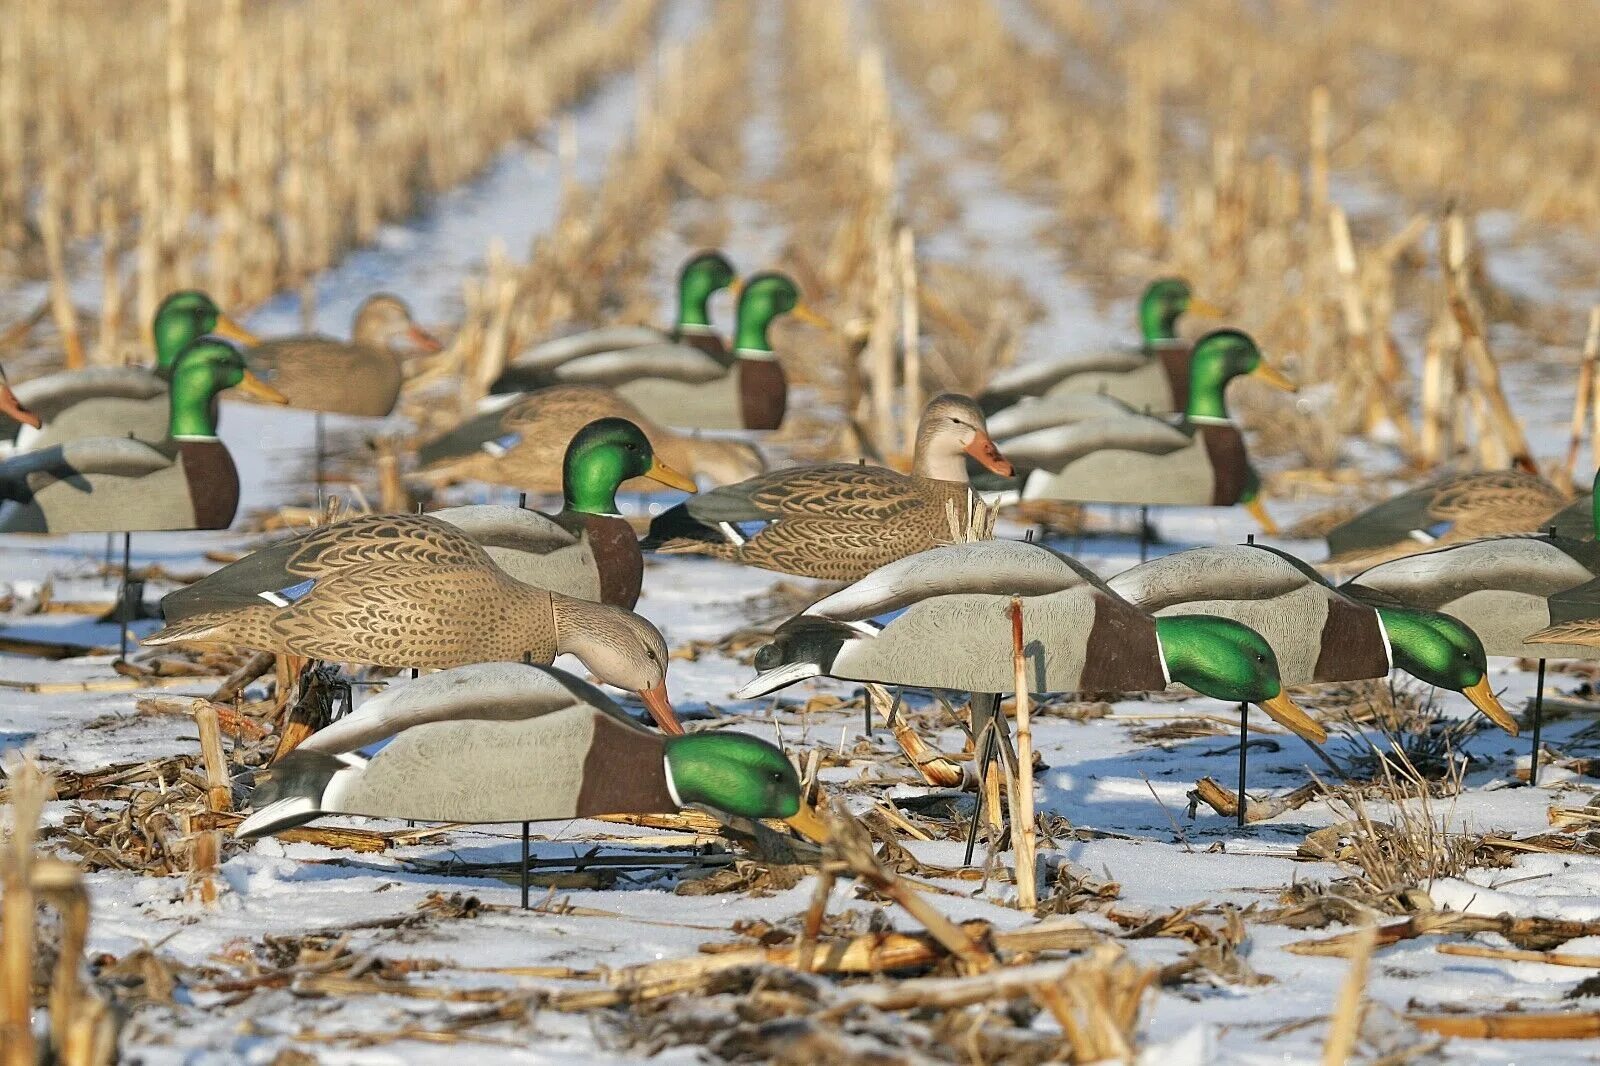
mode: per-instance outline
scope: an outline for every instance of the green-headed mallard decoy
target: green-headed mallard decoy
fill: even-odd
[[[755,736],[724,730],[666,737],[637,726],[602,691],[558,669],[511,663],[490,663],[460,667],[395,685],[311,737],[259,777],[252,800],[255,810],[234,832],[246,840],[299,825],[331,813],[432,821],[482,823],[556,820],[614,814],[672,813],[693,805],[748,818],[779,818],[819,843],[829,839],[825,823],[803,799],[795,769],[780,750]],[[362,755],[359,750],[380,744],[376,754]]]
[[[528,391],[564,381],[612,384],[586,376],[595,372],[590,364],[583,363],[590,357],[609,356],[645,349],[683,368],[700,367],[700,372],[716,376],[726,372],[733,364],[733,356],[711,323],[708,301],[721,289],[738,287],[738,275],[730,260],[719,250],[703,250],[690,257],[681,267],[678,276],[678,309],[675,324],[667,330],[641,325],[611,325],[544,341],[517,355],[490,389],[492,393]],[[557,369],[573,362],[576,378],[556,376]],[[691,352],[674,353],[669,350],[679,344],[710,359],[695,358]],[[682,364],[671,360],[677,354]],[[705,368],[714,364],[715,372]]]
[[[339,662],[436,669],[481,662],[528,660],[548,664],[561,654],[574,653],[601,681],[637,692],[663,730],[683,732],[668,699],[665,681],[667,650],[658,629],[631,611],[536,588],[510,577],[467,533],[428,515],[367,515],[321,527],[248,556],[206,577],[204,594],[175,593],[162,601],[167,626],[143,640],[148,646],[181,643],[222,644]]]
[[[697,495],[654,519],[644,545],[666,553],[707,555],[794,575],[852,581],[895,559],[966,536],[973,503],[964,460],[970,455],[996,474],[1008,475],[1012,469],[989,436],[977,403],[964,396],[943,393],[930,401],[921,416],[910,475],[883,467],[842,463],[807,465],[778,470]]]
[[[755,656],[759,676],[737,694],[751,699],[811,676],[823,675],[846,680],[981,692],[1010,692],[1015,684],[1010,603],[1020,596],[1030,690],[1037,692],[1154,691],[1177,681],[1213,698],[1259,704],[1271,717],[1303,737],[1320,742],[1327,733],[1284,693],[1274,649],[1260,634],[1231,619],[1198,614],[1153,617],[1124,600],[1083,565],[1042,545],[1009,540],[944,545],[889,563],[785,622]],[[898,611],[882,625],[871,620]]]
[[[786,275],[765,271],[750,278],[739,295],[733,360],[722,364],[696,347],[683,344],[656,345],[578,358],[556,367],[545,379],[524,377],[496,390],[561,383],[601,385],[615,388],[622,398],[680,428],[769,430],[779,428],[787,408],[787,380],[768,339],[770,324],[786,312],[813,325],[827,326],[826,322],[800,302],[798,288]]]
[[[1448,475],[1370,507],[1332,529],[1326,538],[1332,560],[1369,560],[1423,550],[1431,546],[1465,542],[1492,535],[1537,531],[1549,524],[1568,503],[1568,496],[1537,474],[1514,469]]]
[[[1110,579],[1107,586],[1137,607],[1156,616],[1207,615],[1233,619],[1262,635],[1274,649],[1285,686],[1386,677],[1396,667],[1434,686],[1461,692],[1496,725],[1515,736],[1519,727],[1488,686],[1484,647],[1475,633],[1458,619],[1439,612],[1395,605],[1371,606],[1332,588],[1313,568],[1288,553],[1262,545],[1214,545],[1175,553],[1138,565]]]
[[[409,308],[399,297],[381,292],[365,299],[356,312],[349,342],[318,334],[282,336],[259,343],[248,351],[250,363],[298,409],[327,413],[375,417],[389,416],[397,403],[403,382],[401,342],[414,351],[437,352],[442,344],[414,321]]]
[[[1027,362],[998,371],[978,400],[989,415],[1031,396],[1103,393],[1123,401],[1135,410],[1157,413],[1181,411],[1188,398],[1192,343],[1177,336],[1177,321],[1186,311],[1220,318],[1221,308],[1194,297],[1187,280],[1168,276],[1154,281],[1145,289],[1137,308],[1142,341],[1139,346],[1071,356],[1060,360]]]
[[[742,441],[704,439],[662,428],[614,391],[598,386],[558,386],[506,398],[418,448],[420,470],[429,477],[474,480],[537,492],[563,492],[563,463],[568,444],[583,427],[602,418],[622,418],[638,426],[648,438],[655,456],[672,471],[703,476],[717,485],[735,482],[766,469],[759,449]],[[649,479],[636,477],[623,484],[624,491],[646,492],[655,488]],[[691,492],[692,484],[672,484]]]
[[[168,378],[178,355],[198,338],[210,334],[250,347],[260,341],[224,314],[205,292],[182,290],[169,294],[159,305],[151,323],[157,362],[149,369],[130,367],[95,367],[46,375],[17,385],[17,401],[36,416],[32,423],[1,407],[0,436],[15,442],[18,450],[35,450],[89,437],[132,437],[152,443],[164,439],[169,421]],[[247,388],[259,383],[248,373],[241,383]],[[40,433],[18,431],[24,422]]]
[[[0,498],[16,502],[0,518],[0,532],[126,532],[148,530],[226,529],[232,522],[240,495],[239,475],[228,449],[217,437],[213,413],[216,394],[238,385],[270,401],[282,403],[284,398],[249,376],[242,353],[225,341],[204,337],[189,344],[170,368],[168,430],[161,441],[152,443],[125,437],[86,437],[17,456],[0,465]]]
[[[1024,472],[1022,498],[1150,505],[1229,506],[1241,502],[1269,533],[1277,530],[1261,502],[1259,479],[1249,461],[1242,433],[1228,415],[1224,392],[1229,380],[1249,374],[1291,391],[1296,387],[1266,362],[1253,340],[1240,330],[1226,329],[1211,332],[1197,341],[1191,361],[1190,395],[1183,415],[1176,421],[1132,411],[999,438],[999,444]]]

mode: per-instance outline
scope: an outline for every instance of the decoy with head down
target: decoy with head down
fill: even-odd
[[[784,623],[755,656],[759,676],[737,694],[751,699],[812,676],[987,693],[1009,691],[1015,686],[1010,609],[1013,597],[1020,597],[1029,687],[1034,692],[1153,691],[1178,681],[1209,697],[1258,704],[1274,719],[1305,738],[1321,742],[1327,733],[1285,694],[1273,647],[1257,632],[1231,619],[1200,614],[1154,617],[1130,604],[1081,564],[1042,545],[1027,542],[989,541],[941,546],[888,563]],[[881,624],[872,620],[894,614]]]
[[[945,393],[930,401],[922,414],[909,476],[884,467],[835,463],[786,468],[700,494],[656,517],[644,545],[665,553],[702,554],[794,575],[837,580],[855,580],[894,559],[965,537],[971,521],[973,493],[967,478],[965,460],[969,455],[997,474],[1010,474],[1011,466],[988,435],[981,412],[971,398]]]
[[[237,385],[269,402],[282,403],[284,398],[249,375],[242,354],[228,342],[204,337],[188,345],[171,366],[168,394],[169,422],[162,440],[153,443],[126,437],[89,437],[18,455],[0,465],[0,499],[14,501],[0,516],[0,531],[44,533],[161,530],[226,529],[232,522],[241,492],[238,473],[229,450],[217,437],[213,412],[217,393]]]
[[[520,660],[549,664],[560,654],[573,653],[603,682],[636,692],[663,730],[682,732],[666,690],[667,648],[658,629],[631,611],[534,587],[510,577],[465,531],[429,515],[366,515],[310,530],[245,557],[161,602],[167,625],[143,641],[154,646],[182,643],[230,645],[339,662],[439,669],[471,663]]]
[[[1488,686],[1484,647],[1475,633],[1458,619],[1434,611],[1396,605],[1374,606],[1358,601],[1329,585],[1316,571],[1302,561],[1275,548],[1253,544],[1207,546],[1164,556],[1125,571],[1108,580],[1108,586],[1135,606],[1156,616],[1205,615],[1234,619],[1262,635],[1273,648],[1284,685],[1300,685],[1386,677],[1396,667],[1429,684],[1462,693],[1494,723],[1515,736],[1519,727]]]
[[[405,352],[438,352],[443,345],[414,321],[408,305],[395,295],[380,292],[365,299],[355,314],[349,342],[318,334],[277,337],[258,344],[247,352],[252,365],[298,409],[324,413],[374,417],[388,416],[396,406],[404,379],[402,359]]]
[[[1029,397],[1101,393],[1122,401],[1135,410],[1159,413],[1181,411],[1187,400],[1193,342],[1178,337],[1177,321],[1186,311],[1220,318],[1221,308],[1194,297],[1187,280],[1168,276],[1154,281],[1145,290],[1137,307],[1142,342],[1137,346],[1069,356],[1060,360],[1023,362],[995,373],[978,402],[989,415]]]
[[[559,669],[510,663],[490,663],[460,667],[395,685],[311,737],[258,778],[252,799],[254,811],[234,832],[249,840],[333,814],[476,823],[544,821],[617,814],[674,813],[689,806],[743,817],[781,819],[818,843],[829,839],[825,821],[804,801],[795,769],[780,750],[759,738],[727,730],[664,737],[634,724],[603,692]],[[381,744],[374,755],[360,751]]]
[[[31,451],[90,437],[131,437],[152,443],[165,438],[170,414],[168,387],[171,371],[180,353],[202,336],[215,335],[248,347],[260,341],[224,314],[204,291],[182,290],[169,294],[159,305],[151,323],[157,362],[149,370],[135,367],[95,367],[46,375],[18,385],[14,398],[32,417],[31,421],[0,406],[0,437],[14,442],[18,451]],[[247,372],[241,383],[248,388],[261,383]]]
[[[1211,332],[1196,342],[1192,358],[1188,403],[1177,422],[1159,416],[1127,411],[999,438],[999,444],[1023,471],[1021,498],[1152,505],[1228,506],[1242,502],[1269,533],[1277,530],[1261,502],[1259,478],[1250,463],[1242,433],[1229,416],[1224,395],[1229,380],[1249,374],[1292,392],[1296,386],[1266,362],[1253,340],[1242,331],[1227,329]]]
[[[505,398],[418,449],[421,474],[435,479],[466,479],[511,486],[530,492],[562,492],[567,446],[586,425],[601,419],[620,418],[637,426],[648,438],[653,454],[668,470],[685,475],[682,481],[664,481],[671,487],[694,492],[692,477],[699,474],[716,484],[733,483],[767,468],[759,449],[743,441],[704,439],[662,428],[612,390],[597,386],[559,386]],[[650,479],[638,475],[622,484],[625,491],[648,492],[656,488]]]

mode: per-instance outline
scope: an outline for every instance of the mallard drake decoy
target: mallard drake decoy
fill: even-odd
[[[517,355],[491,387],[491,393],[522,392],[559,383],[615,384],[610,380],[592,378],[577,366],[578,376],[570,378],[555,375],[558,368],[596,356],[608,356],[645,349],[666,357],[671,346],[682,345],[710,359],[697,359],[691,352],[677,353],[684,368],[701,365],[703,373],[718,376],[732,366],[732,355],[711,322],[708,303],[719,290],[738,286],[738,276],[731,262],[719,250],[704,250],[693,255],[681,266],[678,277],[678,312],[673,328],[666,330],[640,325],[621,325],[602,327],[544,341]]]
[[[168,625],[143,641],[150,646],[178,643],[223,644],[339,662],[438,669],[472,663],[522,659],[549,664],[560,654],[573,653],[601,680],[638,693],[663,730],[683,732],[668,700],[665,682],[667,651],[662,635],[648,621],[630,611],[529,586],[508,575],[466,532],[428,515],[367,515],[324,526],[253,553],[205,578],[198,594],[174,593],[161,602]]]
[[[1194,297],[1190,286],[1183,278],[1159,278],[1146,288],[1137,307],[1142,341],[1140,346],[1072,356],[1059,360],[1026,362],[998,371],[978,400],[990,416],[1027,397],[1103,393],[1127,403],[1133,410],[1159,413],[1183,410],[1188,397],[1192,343],[1177,336],[1176,321],[1187,311],[1220,318],[1221,308]]]
[[[396,295],[381,293],[368,297],[356,311],[349,342],[317,334],[278,337],[259,343],[247,352],[251,365],[298,409],[327,413],[375,417],[389,416],[397,403],[404,378],[397,342],[404,341],[415,351],[438,352],[443,345],[413,320],[409,307]]]
[[[191,343],[173,364],[170,375],[168,432],[155,444],[121,436],[84,438],[16,456],[0,465],[0,499],[13,501],[0,516],[0,532],[125,532],[151,530],[226,529],[234,519],[240,492],[238,473],[229,451],[216,435],[212,405],[218,392],[236,386],[267,401],[282,403],[284,398],[248,374],[242,354],[225,341],[206,338]]]
[[[781,819],[819,843],[829,839],[825,821],[803,799],[796,771],[780,750],[759,738],[726,729],[666,737],[637,726],[602,691],[558,669],[510,663],[490,663],[460,667],[395,685],[311,737],[258,778],[252,800],[255,810],[234,832],[245,840],[306,823],[329,813],[443,822],[485,823],[558,820],[616,814],[674,813],[685,807],[700,806],[742,817]],[[382,744],[374,755],[359,750]]]
[[[1470,628],[1450,615],[1407,607],[1367,605],[1335,589],[1310,566],[1284,551],[1261,545],[1214,545],[1175,553],[1138,565],[1110,579],[1107,586],[1138,608],[1160,617],[1176,614],[1228,617],[1257,631],[1274,649],[1284,685],[1350,681],[1387,676],[1396,667],[1434,686],[1461,692],[1498,726],[1515,736],[1519,727],[1489,688],[1484,647]]]
[[[702,476],[719,485],[737,481],[766,469],[759,449],[742,441],[704,439],[662,428],[612,390],[596,386],[558,386],[504,399],[418,448],[421,472],[431,476],[467,479],[515,487],[532,492],[562,492],[564,456],[569,443],[584,426],[603,418],[622,418],[638,426],[648,438],[654,455],[672,470]],[[626,491],[651,491],[654,486],[649,479],[635,477],[623,484]]]
[[[19,450],[35,450],[89,437],[132,437],[152,443],[164,439],[169,419],[168,378],[178,355],[197,339],[210,333],[248,347],[260,341],[224,314],[205,292],[182,290],[169,294],[159,305],[151,323],[157,362],[149,369],[130,367],[99,367],[53,373],[17,385],[17,400],[36,417],[30,422],[0,408],[7,418],[0,421],[0,437],[14,441]],[[38,434],[19,430],[22,422],[39,431],[41,419],[46,423]]]
[[[965,460],[970,455],[996,473],[1007,475],[1012,470],[989,436],[981,413],[971,398],[944,393],[930,401],[921,416],[910,475],[882,467],[841,463],[800,466],[775,471],[698,495],[655,518],[645,544],[662,552],[708,555],[793,575],[851,581],[894,559],[964,536],[971,514],[972,491],[967,478]],[[764,523],[754,533],[740,524]]]
[[[1178,681],[1207,696],[1235,702],[1256,702],[1275,720],[1306,738],[1321,742],[1327,733],[1284,693],[1273,648],[1262,636],[1234,620],[1197,614],[1154,617],[1130,604],[1079,563],[1042,545],[1027,542],[989,541],[940,546],[887,564],[784,623],[755,656],[759,677],[740,690],[738,698],[753,698],[812,676],[933,688],[999,693],[1014,688],[1010,603],[1020,596],[1031,690],[1036,692],[1153,691]],[[871,619],[898,611],[881,626]]]
[[[1373,565],[1350,579],[1340,588],[1355,598],[1378,605],[1393,603],[1443,612],[1463,621],[1477,634],[1488,654],[1536,658],[1595,658],[1595,651],[1583,641],[1582,626],[1573,626],[1573,615],[1562,612],[1562,594],[1574,594],[1600,576],[1600,543],[1561,535],[1503,535],[1437,548]]]
[[[1545,527],[1567,505],[1569,497],[1539,475],[1515,469],[1449,475],[1393,497],[1358,514],[1332,529],[1326,536],[1330,557],[1336,560],[1368,559],[1398,552],[1416,551],[1433,545],[1458,543],[1498,534],[1533,532]]]
[[[1026,473],[1021,492],[1023,499],[1056,499],[1080,502],[1227,506],[1241,502],[1270,533],[1277,529],[1261,503],[1259,479],[1249,462],[1243,436],[1229,416],[1224,395],[1227,382],[1246,373],[1293,392],[1295,386],[1267,363],[1252,339],[1240,330],[1216,330],[1197,341],[1191,362],[1190,394],[1184,413],[1175,424],[1162,417],[1133,412],[1087,420],[999,439],[999,444]]]

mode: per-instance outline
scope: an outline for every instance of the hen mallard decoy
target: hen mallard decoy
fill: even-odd
[[[1277,530],[1260,499],[1260,480],[1249,461],[1242,433],[1229,416],[1224,393],[1229,380],[1249,374],[1292,392],[1296,386],[1264,360],[1254,341],[1242,331],[1227,329],[1211,332],[1196,342],[1192,357],[1189,398],[1182,416],[1175,422],[1159,416],[1127,411],[999,438],[999,444],[1024,472],[1021,498],[1152,505],[1244,505],[1269,533]],[[1065,397],[1035,401],[1046,404],[1077,399]]]
[[[251,365],[298,409],[327,413],[375,417],[389,416],[397,403],[404,378],[398,342],[404,342],[414,351],[437,352],[442,344],[414,321],[408,305],[396,295],[381,293],[368,297],[356,311],[349,342],[317,334],[284,336],[259,343],[247,352]]]
[[[1031,692],[1154,691],[1178,681],[1207,696],[1234,702],[1256,702],[1274,719],[1305,738],[1321,742],[1327,733],[1284,693],[1274,649],[1260,634],[1234,620],[1200,614],[1153,617],[1129,603],[1081,564],[1042,545],[1027,542],[991,541],[940,546],[887,564],[784,623],[754,657],[759,676],[737,694],[750,699],[818,674],[853,681],[984,692],[1010,691],[1015,685],[1010,604],[1019,596]],[[872,619],[892,614],[882,625]]]
[[[161,601],[167,626],[143,640],[148,646],[187,643],[231,645],[338,662],[437,669],[473,663],[520,660],[549,664],[560,654],[574,653],[601,681],[637,692],[663,730],[683,732],[669,702],[665,681],[667,650],[660,632],[645,619],[626,610],[533,587],[510,576],[470,536],[446,522],[428,515],[368,515],[317,528],[254,553],[202,579],[199,593],[177,592]]]
[[[125,437],[86,437],[19,455],[0,465],[0,499],[13,501],[0,516],[0,532],[42,533],[225,529],[232,523],[241,493],[238,473],[228,448],[217,438],[213,404],[218,393],[236,386],[269,402],[283,403],[283,397],[248,374],[243,355],[226,341],[206,338],[191,343],[172,365],[168,392],[169,422],[164,439],[153,443]]]
[[[742,817],[781,819],[819,843],[829,839],[825,822],[803,799],[796,772],[781,750],[755,736],[724,730],[666,737],[637,726],[601,691],[561,670],[513,663],[491,663],[461,667],[395,685],[319,732],[258,777],[252,800],[255,811],[234,830],[244,840],[299,825],[331,813],[445,822],[485,823],[556,820],[614,814],[673,813],[685,807],[704,807]],[[374,755],[359,752],[382,744]]]
[[[701,348],[683,343],[656,345],[586,356],[563,363],[544,375],[522,374],[514,380],[502,378],[495,391],[560,384],[585,384],[612,387],[624,399],[680,428],[772,430],[781,425],[787,406],[787,380],[767,336],[772,322],[785,312],[813,325],[827,326],[826,322],[799,301],[799,290],[787,276],[765,271],[747,281],[739,296],[733,358],[719,361]]]
[[[1135,410],[1159,413],[1182,410],[1188,398],[1192,343],[1177,336],[1177,320],[1187,311],[1220,318],[1222,309],[1192,296],[1191,286],[1183,278],[1159,278],[1146,288],[1137,307],[1142,341],[1139,346],[1071,356],[1060,360],[1022,363],[997,372],[978,400],[986,413],[991,415],[1027,397],[1103,393],[1126,403]]]
[[[724,254],[716,249],[697,252],[681,266],[678,277],[678,311],[673,327],[665,330],[643,325],[615,325],[585,331],[544,341],[517,355],[490,389],[492,393],[528,391],[561,382],[613,384],[604,380],[592,380],[584,374],[594,369],[583,361],[595,356],[611,356],[643,350],[666,358],[677,355],[685,367],[705,364],[690,352],[672,353],[673,346],[681,345],[708,358],[719,374],[731,367],[733,357],[711,322],[708,303],[718,291],[739,285],[736,270]],[[580,375],[569,379],[556,374],[557,369],[576,362],[581,365],[571,368]],[[601,365],[615,365],[613,360]]]
[[[1333,560],[1356,560],[1420,550],[1435,545],[1465,542],[1492,535],[1537,531],[1550,523],[1568,504],[1568,496],[1539,475],[1516,469],[1447,475],[1373,506],[1335,527],[1325,537]]]
[[[168,380],[177,356],[202,335],[215,335],[249,347],[260,340],[227,317],[203,291],[183,290],[169,294],[159,305],[151,323],[157,362],[151,369],[132,367],[95,367],[46,375],[18,385],[16,399],[36,417],[32,422],[0,407],[0,436],[15,442],[19,450],[34,450],[89,437],[131,437],[152,442],[164,439],[169,419]],[[23,423],[40,430],[40,418],[46,423],[38,434],[19,431]]]
[[[1135,606],[1158,617],[1180,614],[1230,618],[1261,634],[1274,649],[1284,685],[1299,685],[1385,677],[1396,667],[1429,684],[1462,693],[1494,723],[1515,736],[1519,727],[1488,686],[1484,647],[1475,633],[1458,619],[1435,611],[1399,606],[1373,606],[1358,601],[1331,587],[1313,568],[1288,553],[1262,545],[1216,545],[1187,550],[1141,564],[1109,579],[1108,586]]]
[[[910,475],[882,467],[842,463],[819,464],[782,469],[698,495],[655,518],[645,545],[665,553],[702,554],[799,576],[852,581],[895,559],[966,536],[971,517],[973,493],[967,478],[965,460],[969,455],[997,474],[1009,475],[1011,467],[989,436],[977,404],[965,396],[944,393],[930,401],[921,416]]]
[[[612,390],[596,386],[559,386],[508,398],[418,448],[421,472],[434,477],[469,479],[536,492],[562,492],[564,456],[569,443],[584,426],[604,418],[622,418],[636,425],[646,434],[655,456],[673,471],[704,476],[717,485],[738,481],[766,469],[759,449],[742,441],[702,439],[662,428]],[[635,477],[623,484],[626,491],[652,491],[651,480]],[[693,492],[692,485],[673,485]]]

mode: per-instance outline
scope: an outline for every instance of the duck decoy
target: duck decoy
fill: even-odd
[[[235,386],[268,402],[283,403],[284,398],[248,372],[243,355],[227,341],[205,338],[192,342],[171,366],[168,427],[163,439],[155,443],[115,436],[83,438],[22,454],[0,464],[0,499],[14,501],[0,516],[0,532],[44,533],[224,529],[233,523],[240,492],[238,473],[227,447],[217,438],[212,405],[217,393]]]
[[[224,314],[207,294],[196,290],[182,290],[169,294],[159,305],[151,324],[157,363],[150,369],[131,367],[99,367],[53,373],[17,385],[16,400],[35,417],[30,421],[0,407],[0,437],[13,442],[17,451],[31,451],[89,437],[130,437],[149,442],[161,441],[166,435],[170,412],[168,385],[171,371],[180,353],[201,336],[214,335],[248,347],[260,341]],[[38,432],[24,431],[23,424]]]
[[[443,345],[414,321],[408,305],[396,295],[381,293],[366,298],[356,312],[349,342],[318,334],[285,336],[266,340],[248,350],[251,366],[288,398],[290,406],[319,413],[380,417],[389,416],[397,403],[404,378],[398,342],[403,342],[416,352],[438,352]]]
[[[569,379],[556,375],[557,369],[596,356],[606,356],[646,349],[657,355],[678,354],[686,368],[700,364],[688,353],[668,353],[666,349],[679,344],[699,352],[716,367],[715,376],[728,371],[734,358],[711,322],[708,303],[719,290],[738,286],[738,275],[728,258],[719,250],[704,250],[690,257],[680,268],[678,279],[678,311],[674,326],[665,330],[643,325],[614,325],[585,331],[544,341],[517,355],[491,387],[491,394],[528,391],[564,381],[611,384],[583,376],[581,365],[570,369],[580,375]]]
[[[965,536],[970,521],[973,497],[964,462],[969,455],[997,474],[1008,475],[1012,468],[991,439],[976,403],[966,396],[943,393],[930,401],[921,415],[910,475],[882,467],[841,463],[801,466],[774,471],[695,496],[654,519],[644,545],[666,553],[707,555],[793,575],[838,580],[857,580],[889,561]]]
[[[1235,377],[1250,374],[1291,392],[1297,387],[1263,359],[1254,341],[1242,331],[1227,329],[1211,332],[1196,342],[1192,357],[1189,401],[1177,422],[1131,410],[997,439],[999,444],[1023,471],[1021,498],[1149,505],[1227,506],[1242,503],[1269,533],[1277,530],[1261,501],[1259,478],[1250,464],[1242,433],[1229,416],[1224,395],[1226,385]]]
[[[252,800],[255,810],[234,830],[237,837],[249,840],[336,813],[442,822],[490,823],[544,821],[617,814],[674,813],[686,807],[703,807],[741,817],[781,819],[818,843],[829,839],[825,821],[803,799],[796,771],[781,750],[761,739],[726,729],[666,737],[637,726],[603,692],[558,668],[497,662],[460,667],[395,685],[311,737],[258,778]]]
[[[663,730],[683,732],[668,699],[665,681],[667,650],[660,632],[644,618],[626,610],[533,587],[510,576],[465,532],[431,515],[365,515],[318,528],[256,552],[203,579],[200,591],[175,593],[161,601],[167,625],[142,642],[153,647],[177,643],[222,644],[338,662],[431,669],[528,657],[529,662],[550,663],[560,654],[573,653],[603,682],[637,692]]]
[[[516,487],[531,492],[563,491],[563,461],[569,443],[588,423],[607,418],[623,418],[643,430],[655,456],[672,471],[704,476],[717,485],[738,481],[766,469],[760,450],[743,441],[703,439],[662,428],[612,390],[596,386],[559,386],[506,398],[418,448],[420,469],[425,475],[474,480]],[[649,479],[635,476],[622,484],[625,491],[647,492],[654,487]],[[672,485],[692,492],[692,486]]]
[[[1273,547],[1249,544],[1208,546],[1167,555],[1132,568],[1108,580],[1107,586],[1137,607],[1158,617],[1182,613],[1230,618],[1261,634],[1273,648],[1284,685],[1301,685],[1385,677],[1396,667],[1431,685],[1461,692],[1497,726],[1515,735],[1519,727],[1488,686],[1484,646],[1472,629],[1450,615],[1411,607],[1367,605],[1334,588],[1308,564]]]
[[[1192,343],[1177,336],[1177,320],[1186,312],[1221,318],[1221,308],[1194,297],[1187,280],[1168,276],[1151,282],[1139,300],[1138,315],[1142,339],[1139,346],[1071,356],[1060,360],[1025,362],[997,372],[979,398],[980,405],[989,416],[1028,397],[1103,393],[1122,401],[1132,408],[1157,413],[1181,411],[1188,399]]]
[[[1568,503],[1568,496],[1536,473],[1514,469],[1448,475],[1368,508],[1330,530],[1326,536],[1331,561],[1378,561],[1384,557],[1501,534],[1533,532],[1546,527]]]

